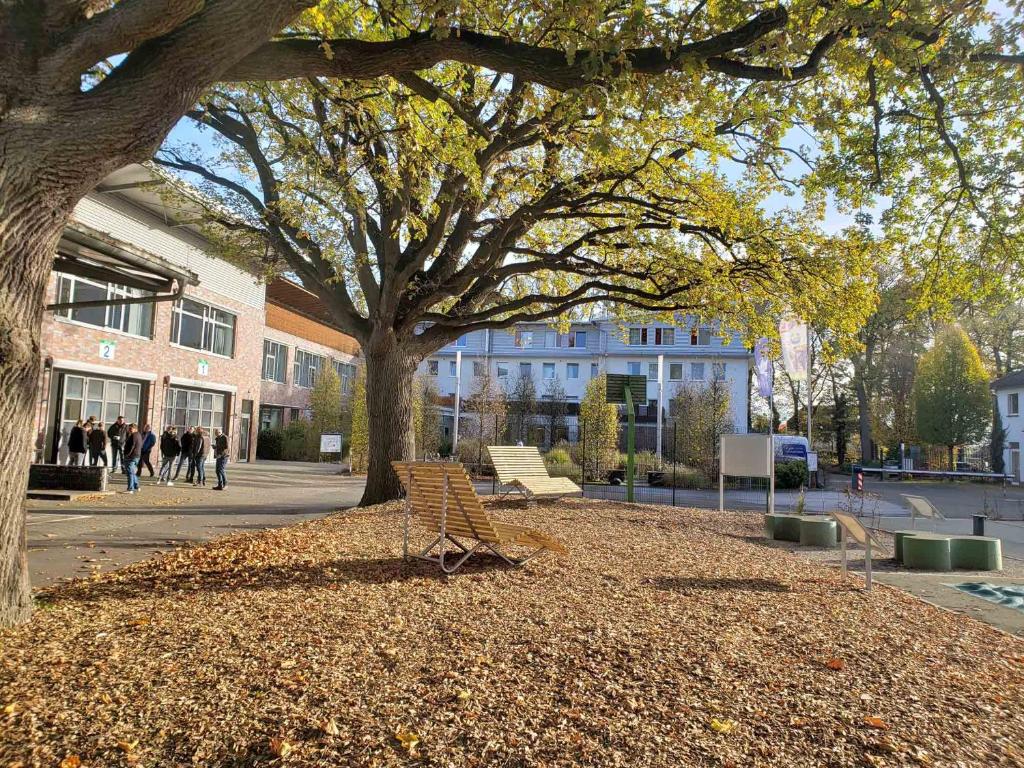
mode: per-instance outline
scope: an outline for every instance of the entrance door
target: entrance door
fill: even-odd
[[[1021,482],[1021,473],[1020,460],[1021,454],[1019,442],[1011,442],[1009,446],[1010,450],[1010,472],[1014,482]]]
[[[106,429],[120,416],[124,416],[127,423],[138,422],[142,411],[142,384],[138,382],[124,381],[67,373],[61,373],[59,408],[55,415],[54,427],[55,435],[53,442],[54,448],[50,461],[64,463],[66,459],[66,443],[71,428],[78,419],[86,420],[93,416]]]
[[[239,425],[239,438],[238,461],[242,462],[246,462],[250,461],[250,447],[251,425],[253,410],[253,401],[244,399],[242,401],[241,415]]]

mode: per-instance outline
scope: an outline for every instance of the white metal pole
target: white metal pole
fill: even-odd
[[[658,354],[658,404],[657,415],[656,438],[656,455],[658,460],[659,468],[661,466],[662,452],[663,419],[664,405],[664,354]]]
[[[866,590],[869,591],[872,589],[872,545],[870,535],[868,535],[866,544],[865,567],[865,580]]]
[[[458,445],[461,398],[461,380],[462,358],[461,349],[456,352],[456,375],[454,399],[454,408],[453,412],[454,416],[453,432],[452,451],[454,455]]]
[[[719,483],[719,500],[720,502],[719,511],[724,513],[724,479],[723,470],[725,462],[725,447],[720,436],[720,460]]]

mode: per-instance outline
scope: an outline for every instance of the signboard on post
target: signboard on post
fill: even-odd
[[[872,552],[874,548],[884,551],[884,547],[880,543],[862,524],[854,515],[845,512],[831,511],[830,515],[836,520],[841,530],[842,569],[845,577],[847,570],[847,540],[851,537],[856,542],[865,548],[865,590],[870,591],[872,587]]]
[[[336,453],[340,455],[342,452],[342,435],[339,433],[324,433],[320,435],[320,454],[331,454]]]
[[[635,402],[646,403],[647,397],[647,380],[644,375],[606,374],[606,398],[609,403],[625,404],[627,413],[627,459],[626,470],[627,502],[634,502],[635,450]]]
[[[768,506],[769,515],[774,512],[774,453],[772,436],[764,434],[725,434],[720,437],[720,470],[719,475],[720,511],[724,511],[724,476],[769,478]]]

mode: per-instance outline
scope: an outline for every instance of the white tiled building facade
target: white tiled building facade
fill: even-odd
[[[751,354],[738,340],[728,344],[710,327],[689,326],[685,321],[674,327],[660,323],[636,323],[623,327],[611,321],[574,322],[567,333],[558,332],[545,324],[521,324],[509,330],[470,332],[423,362],[419,372],[434,381],[442,397],[454,397],[458,374],[463,409],[484,370],[489,370],[497,385],[509,391],[520,374],[533,378],[538,399],[542,399],[549,380],[558,378],[570,405],[582,401],[588,381],[603,373],[646,375],[648,384],[647,399],[642,415],[655,416],[658,400],[669,403],[680,385],[707,383],[717,378],[727,383],[734,427],[739,433],[748,431],[748,400]],[[575,423],[575,409],[570,408],[569,423]],[[456,358],[461,357],[461,371],[457,371]]]

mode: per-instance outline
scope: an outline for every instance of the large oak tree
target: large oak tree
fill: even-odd
[[[883,182],[889,170],[903,171],[918,158],[917,172],[943,180],[927,190],[904,188],[908,195],[944,192],[939,218],[968,229],[979,220],[1011,228],[1012,221],[995,208],[1015,179],[1002,171],[1019,146],[1018,18],[1002,21],[984,18],[984,2],[832,3],[797,0],[787,8],[737,0],[712,4],[573,2],[550,9],[529,1],[363,3],[351,0],[120,0],[7,0],[0,9],[0,402],[11,428],[0,455],[0,624],[23,620],[30,611],[22,508],[33,403],[41,360],[39,344],[44,292],[58,238],[76,202],[111,170],[150,157],[179,118],[218,82],[272,81],[299,78],[332,84],[390,77],[422,98],[432,98],[431,79],[418,75],[445,61],[497,72],[559,92],[582,91],[599,82],[611,88],[610,106],[622,105],[620,82],[677,72],[680,97],[704,93],[737,100],[750,85],[760,102],[744,124],[731,126],[736,142],[749,133],[761,147],[778,146],[787,126],[803,125],[827,136],[823,159],[833,172],[814,179],[855,199],[852,189]],[[970,122],[998,128],[1006,149],[989,153],[996,131],[990,130],[982,142],[959,133]],[[748,159],[769,175],[783,172],[756,148]],[[599,99],[591,105],[597,115],[607,114]],[[453,330],[438,322],[437,335]],[[701,141],[711,132],[694,130]]]

